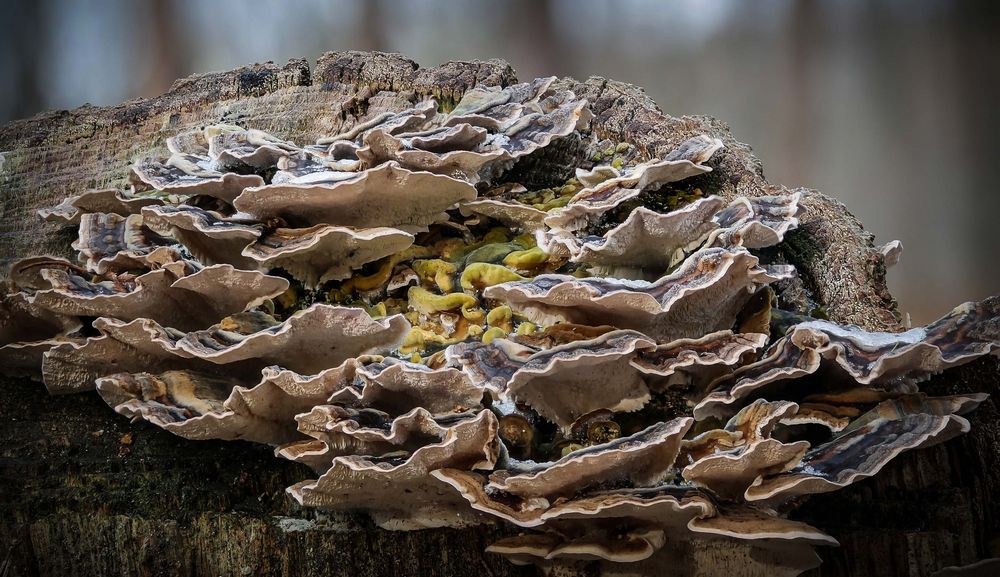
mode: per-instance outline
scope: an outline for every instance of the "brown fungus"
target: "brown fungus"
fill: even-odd
[[[310,228],[300,229],[279,228],[262,236],[242,250],[242,256],[247,257],[260,268],[281,268],[308,287],[316,287],[332,280],[343,280],[351,277],[354,271],[366,264],[405,250],[413,241],[412,235],[397,229],[385,227],[361,229],[327,225],[316,225]]]
[[[191,371],[171,371],[159,375],[141,374],[120,374],[98,379],[97,390],[109,405],[125,416],[140,417],[187,439],[238,439],[274,445],[286,443],[303,437],[296,427],[295,416],[327,401],[330,396],[350,383],[358,366],[357,359],[351,358],[315,377],[305,378],[290,371],[269,367],[264,370],[260,382],[252,387],[244,386],[245,380],[215,377]]]
[[[435,415],[461,412],[478,407],[483,397],[484,389],[472,383],[467,376],[460,371],[452,368],[432,369],[424,365],[387,358],[382,361],[366,365],[358,369],[354,386],[345,388],[329,398],[334,402],[345,402],[355,408],[370,407],[396,414],[400,414],[417,408],[423,408]]]
[[[171,195],[187,198],[197,195],[209,196],[230,203],[247,187],[260,186],[264,184],[263,178],[257,175],[244,175],[231,172],[222,172],[213,168],[211,158],[190,154],[181,154],[175,153],[166,159],[146,159],[133,166],[130,181],[136,195],[155,197]]]
[[[488,411],[482,411],[478,416],[461,421],[446,429],[437,441],[419,448],[407,456],[387,457],[344,456],[334,458],[329,469],[315,481],[305,481],[292,486],[288,491],[301,504],[329,510],[366,510],[377,524],[390,528],[418,528],[461,525],[480,522],[477,516],[463,507],[464,501],[445,484],[430,475],[432,471],[443,468],[490,469],[495,465],[500,451],[496,435],[496,418]],[[407,494],[407,499],[397,498],[401,494]]]
[[[757,288],[789,276],[792,272],[784,268],[758,266],[758,259],[744,249],[708,248],[695,253],[672,273],[654,282],[632,281],[609,278],[577,278],[567,275],[541,275],[528,281],[510,282],[487,288],[484,293],[487,298],[506,301],[514,311],[537,323],[570,322],[585,324],[609,324],[617,327],[637,330],[661,341],[683,338],[696,338],[711,332],[731,328],[739,311]]]
[[[357,157],[372,166],[393,160],[407,169],[430,172],[458,178],[474,183],[479,182],[481,173],[488,173],[491,164],[504,160],[505,152],[501,147],[481,152],[476,150],[487,138],[487,130],[464,124],[455,127],[444,127],[395,137],[378,128],[364,135],[364,146],[357,151]]]
[[[215,125],[206,127],[204,135],[208,145],[207,151],[216,167],[234,169],[238,170],[248,168],[257,170],[271,167],[280,159],[300,149],[292,143],[278,139],[262,131],[230,125]]]
[[[811,321],[796,325],[781,339],[774,343],[760,361],[746,366],[723,378],[695,409],[695,416],[722,415],[747,399],[763,394],[768,388],[815,373],[826,364],[851,382],[874,384],[919,380],[948,368],[962,364],[1000,349],[1000,330],[996,320],[1000,314],[1000,297],[992,297],[977,303],[966,303],[930,325],[900,333],[877,333],[824,321]]]
[[[509,493],[522,497],[541,497],[550,498],[570,496],[582,489],[612,483],[626,482],[640,487],[653,485],[661,481],[670,469],[679,450],[681,439],[693,422],[691,418],[679,418],[668,422],[655,424],[635,434],[574,452],[553,463],[526,464],[524,472],[504,472],[494,473],[488,486],[491,490]]]
[[[132,191],[84,190],[40,215],[79,228],[78,263],[45,257],[23,260],[12,267],[0,298],[0,356],[7,374],[37,373],[53,394],[96,388],[114,410],[192,439],[242,439],[276,446],[276,455],[309,465],[319,476],[288,489],[305,507],[367,511],[383,528],[408,529],[501,521],[536,532],[494,542],[488,550],[554,571],[586,562],[604,575],[654,574],[667,564],[679,575],[701,575],[717,543],[762,574],[794,575],[818,563],[813,547],[836,543],[821,531],[786,518],[804,495],[835,490],[875,473],[897,454],[959,435],[982,396],[929,397],[918,393],[921,378],[998,350],[998,298],[963,306],[926,328],[899,333],[875,333],[792,315],[769,286],[793,276],[782,241],[799,224],[800,194],[775,187],[723,199],[712,169],[732,161],[714,135],[693,133],[666,154],[649,155],[661,145],[617,143],[591,132],[589,104],[553,77],[503,87],[475,86],[440,99],[390,96],[373,86],[342,99],[340,132],[301,146],[251,127],[217,125],[169,137],[166,157],[142,159],[131,168]],[[898,259],[898,242],[880,249],[886,267]]]
[[[630,363],[637,351],[653,347],[654,343],[642,334],[631,331],[613,331],[591,340],[579,341],[556,347],[533,355],[511,375],[505,389],[510,397],[531,407],[541,415],[561,427],[568,428],[575,420],[583,415],[599,409],[614,411],[634,411],[642,407],[651,397],[641,373],[633,368]]]
[[[38,268],[22,261],[12,267],[11,276],[6,283],[5,292],[0,295],[0,361],[6,374],[13,376],[22,376],[41,380],[41,365],[44,353],[54,346],[75,340],[74,335],[84,327],[79,317],[57,313],[34,304],[28,293],[17,290],[32,286],[45,287],[48,282],[27,272],[36,272]],[[37,264],[53,262],[73,266],[65,261],[45,258],[28,260],[41,261],[30,264]]]
[[[185,334],[174,329],[166,328],[149,319],[139,319],[129,322],[100,317],[92,323],[101,336],[57,344],[44,353],[41,367],[43,380],[49,393],[58,394],[92,390],[99,378],[122,372],[134,373],[147,372],[152,373],[188,369],[216,375],[225,375],[251,380],[260,374],[261,363],[246,362],[220,367],[214,363],[195,358],[178,348],[177,343]]]
[[[643,207],[635,209],[625,221],[601,237],[579,241],[574,234],[558,231],[550,232],[541,244],[549,251],[566,250],[573,261],[597,266],[609,276],[625,278],[641,278],[645,271],[658,275],[683,260],[685,254],[702,243],[718,226],[711,218],[722,206],[722,200],[715,197],[701,200],[667,214],[661,214]]]
[[[170,240],[154,232],[144,224],[144,219],[141,214],[133,214],[125,217],[112,213],[88,213],[81,216],[78,239],[71,245],[79,254],[81,260],[89,270],[100,273],[107,267],[107,261],[125,253],[134,259],[139,259],[166,245],[173,244]]]
[[[702,136],[687,140],[661,160],[645,162],[629,169],[620,175],[603,181],[576,194],[566,207],[555,210],[543,220],[552,229],[568,231],[582,230],[597,218],[626,201],[636,197],[645,190],[655,190],[667,184],[708,172],[712,169],[703,164],[723,145],[720,140]]]
[[[331,366],[335,366],[350,358],[374,351],[388,349],[401,341],[409,326],[406,320],[398,315],[378,321],[374,320],[362,309],[317,304],[295,314],[280,324],[245,334],[229,330],[223,325],[216,325],[209,329],[188,333],[178,340],[178,348],[190,356],[217,364],[227,364],[252,359],[262,362],[279,363],[284,367],[302,373],[315,373]]]
[[[677,385],[691,386],[696,390],[701,390],[721,375],[728,374],[740,366],[746,357],[761,349],[767,340],[766,335],[757,333],[736,333],[727,330],[710,333],[698,339],[678,339],[646,351],[641,351],[630,363],[646,376],[647,383],[658,389],[666,388]]]
[[[786,232],[797,226],[799,192],[787,195],[758,197],[753,199],[739,198],[723,209],[723,202],[718,196],[700,199],[679,209],[663,214],[641,206],[633,210],[624,221],[600,237],[587,236],[580,238],[573,232],[556,229],[539,234],[539,243],[547,252],[568,252],[571,262],[586,263],[598,274],[621,278],[656,278],[682,261],[690,253],[702,246],[761,248],[776,245],[782,241]]]
[[[236,208],[260,218],[280,217],[299,226],[322,224],[357,227],[390,226],[409,232],[425,230],[428,225],[447,218],[443,211],[464,200],[470,200],[476,197],[475,187],[465,181],[424,171],[409,171],[392,161],[357,174],[353,178],[332,184],[299,185],[295,184],[277,184],[246,188],[233,203]]]
[[[853,422],[830,441],[810,449],[797,466],[786,472],[757,479],[746,491],[746,500],[779,503],[800,495],[833,491],[876,473],[895,456],[905,451],[940,443],[968,431],[970,423],[959,415],[972,410],[987,398],[985,394],[936,398],[916,395],[884,402]]]
[[[628,520],[635,523],[658,526],[673,532],[684,531],[692,519],[714,515],[716,508],[709,496],[696,489],[660,483],[651,487],[602,489],[599,485],[594,489],[569,498],[550,499],[542,496],[522,497],[495,491],[490,487],[486,478],[478,473],[452,469],[443,469],[433,473],[435,477],[453,486],[474,508],[523,528],[537,528],[569,521],[580,522],[603,520]]]
[[[662,530],[649,529],[641,531],[610,535],[606,534],[590,535],[573,539],[560,539],[552,534],[522,535],[501,540],[487,547],[487,552],[503,555],[516,564],[530,564],[533,557],[548,560],[558,559],[591,560],[603,560],[618,563],[634,563],[648,558],[665,543],[666,536]]]
[[[474,411],[435,416],[423,408],[417,408],[403,414],[396,416],[375,409],[365,408],[360,409],[338,405],[317,405],[307,412],[295,416],[299,431],[316,440],[294,442],[278,448],[276,454],[285,458],[305,463],[321,474],[329,470],[335,457],[358,455],[398,458],[410,454],[424,446],[437,441],[447,434],[449,427],[476,416]]]
[[[191,206],[167,206],[146,207],[142,213],[144,224],[157,233],[170,236],[187,249],[196,259],[205,264],[229,264],[245,269],[258,269],[256,262],[242,254],[245,247],[254,242],[262,233],[264,228],[261,224],[235,222],[226,219],[220,214]]]
[[[63,269],[47,269],[42,272],[51,285],[50,289],[38,291],[29,298],[34,305],[58,314],[91,317],[112,316],[125,320],[145,318],[182,330],[190,330],[232,314],[256,307],[266,300],[284,292],[288,286],[287,280],[254,271],[242,271],[227,265],[218,265],[202,269],[189,275],[178,277],[166,269],[150,271],[127,282],[118,280],[93,283]]]
[[[47,221],[62,222],[69,224],[78,224],[83,216],[90,213],[106,213],[126,216],[139,213],[144,206],[151,206],[162,205],[163,201],[159,199],[126,196],[116,189],[89,190],[75,196],[68,197],[55,207],[39,210],[38,215]]]

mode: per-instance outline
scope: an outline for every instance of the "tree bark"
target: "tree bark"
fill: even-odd
[[[112,412],[94,393],[51,398],[38,383],[0,377],[0,577],[8,575],[482,575],[529,575],[535,573],[482,552],[489,542],[512,531],[497,525],[464,530],[381,531],[357,515],[328,517],[292,505],[283,488],[313,475],[301,466],[274,458],[268,448],[240,442],[190,442],[143,423],[131,424]],[[279,66],[269,63],[178,80],[166,95],[112,106],[50,112],[0,127],[0,268],[31,254],[68,255],[72,232],[39,220],[33,213],[83,189],[123,186],[129,165],[138,157],[165,152],[165,137],[211,123],[226,122],[261,129],[300,143],[350,127],[372,109],[399,109],[426,95],[455,100],[474,85],[508,85],[517,81],[513,69],[503,61],[454,62],[426,70],[397,54],[346,52],[323,54],[313,69],[302,59]],[[838,492],[814,497],[793,515],[833,534],[843,546],[820,551],[825,563],[811,574],[826,576],[898,575],[925,576],[940,568],[996,555],[1000,514],[1000,421],[993,398],[971,415],[972,433],[944,445],[900,456],[876,477]],[[779,255],[798,267],[801,282],[785,294],[807,293],[834,320],[877,330],[898,330],[898,312],[885,284],[885,266],[869,235],[843,205],[819,193],[806,190],[802,223]],[[773,193],[749,147],[734,140],[725,124],[709,117],[668,117],[637,87],[595,76],[583,82],[567,78],[558,81],[591,102],[597,136],[634,145],[646,156],[662,155],[690,136],[709,133],[727,144],[710,162],[714,170],[701,184],[704,191],[727,196]],[[937,377],[925,386],[930,392],[996,392],[1000,365],[989,358]]]

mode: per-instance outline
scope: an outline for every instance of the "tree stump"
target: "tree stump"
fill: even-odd
[[[51,398],[39,383],[0,377],[0,575],[415,575],[531,575],[535,571],[484,553],[485,545],[512,530],[493,525],[464,530],[382,531],[358,516],[327,517],[293,506],[283,488],[311,475],[304,467],[274,458],[268,448],[241,442],[190,442],[142,422],[130,425],[92,393]],[[178,80],[166,95],[112,106],[50,112],[0,127],[0,267],[31,254],[67,255],[72,238],[67,231],[36,218],[35,211],[85,189],[123,186],[129,165],[138,157],[165,152],[164,138],[210,123],[240,124],[303,143],[350,127],[372,107],[403,108],[425,94],[453,101],[474,85],[509,85],[517,81],[511,65],[499,60],[449,63],[426,70],[398,54],[343,52],[323,54],[313,69],[304,59],[278,66],[268,63]],[[902,455],[876,477],[834,493],[815,496],[793,515],[834,535],[843,546],[820,551],[825,563],[809,574],[822,576],[929,575],[945,566],[962,565],[1000,554],[1000,429],[997,400],[1000,363],[992,357],[933,378],[924,388],[933,393],[987,392],[994,396],[970,416],[972,432],[943,445]],[[801,288],[836,321],[875,330],[898,330],[899,316],[886,286],[884,260],[856,218],[840,203],[815,191],[805,191],[803,222],[782,247],[782,256],[798,268]],[[597,136],[634,145],[645,156],[660,156],[691,136],[705,134],[722,139],[726,146],[708,163],[714,170],[701,188],[726,197],[774,193],[749,147],[734,140],[725,124],[709,117],[669,117],[637,87],[593,76],[582,82],[566,77],[558,82],[591,102]],[[795,286],[784,291],[794,300]]]

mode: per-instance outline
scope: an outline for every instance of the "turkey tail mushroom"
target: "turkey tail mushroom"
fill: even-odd
[[[720,544],[754,574],[794,576],[819,564],[813,547],[837,544],[833,537],[787,516],[802,497],[839,489],[877,473],[897,454],[950,439],[971,427],[964,417],[985,395],[926,396],[918,391],[922,378],[1000,350],[1000,296],[964,305],[930,326],[897,333],[875,333],[786,311],[791,292],[821,302],[784,260],[795,251],[783,242],[798,225],[803,198],[785,188],[728,182],[733,156],[714,135],[686,131],[664,141],[613,142],[569,80],[542,78],[501,87],[478,85],[432,97],[376,84],[342,96],[339,132],[302,145],[251,127],[218,124],[166,138],[167,157],[142,158],[131,167],[131,191],[86,190],[38,213],[43,219],[78,227],[77,262],[42,256],[16,262],[0,287],[0,358],[5,374],[39,375],[51,394],[96,390],[115,411],[189,439],[239,439],[273,446],[276,455],[309,466],[317,476],[286,489],[299,504],[329,511],[366,511],[379,527],[402,530],[496,522],[531,531],[493,542],[486,550],[552,571],[582,567],[606,575],[706,575]],[[891,266],[901,245],[889,242],[875,260]],[[615,95],[609,86],[591,94],[601,108]]]

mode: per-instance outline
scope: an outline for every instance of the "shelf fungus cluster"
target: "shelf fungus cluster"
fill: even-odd
[[[277,456],[302,463],[316,473],[287,490],[299,504],[329,511],[364,511],[381,527],[403,530],[500,522],[516,528],[488,551],[547,568],[593,563],[605,574],[640,574],[668,562],[679,574],[705,574],[698,564],[714,542],[726,541],[773,575],[794,575],[818,563],[813,547],[837,544],[831,536],[794,519],[794,507],[806,495],[832,491],[875,474],[898,453],[948,440],[970,428],[961,415],[977,407],[983,396],[928,397],[917,386],[923,378],[1000,348],[999,299],[964,305],[930,326],[896,334],[876,333],[782,312],[774,294],[796,271],[781,261],[780,243],[798,223],[798,194],[724,199],[702,190],[722,142],[707,136],[692,137],[661,158],[647,158],[629,145],[597,140],[587,103],[548,78],[507,88],[472,88],[451,109],[428,98],[403,111],[369,112],[356,126],[304,146],[252,129],[219,124],[166,139],[167,156],[139,160],[133,165],[128,190],[83,191],[40,215],[78,228],[77,260],[36,256],[12,266],[0,308],[0,356],[6,373],[36,376],[54,394],[96,389],[114,410],[189,439],[240,439],[274,446]]]

